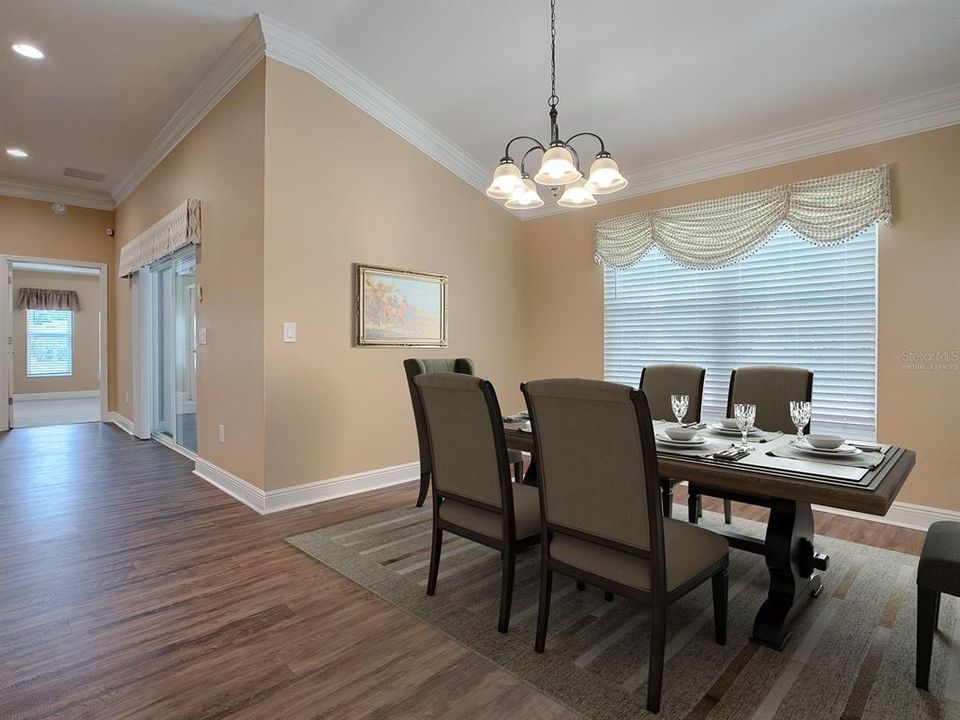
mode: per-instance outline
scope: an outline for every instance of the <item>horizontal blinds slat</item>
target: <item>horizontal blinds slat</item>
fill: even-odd
[[[28,310],[26,328],[27,343],[26,364],[28,377],[63,376],[72,375],[72,350],[73,312],[66,310]]]
[[[707,366],[703,414],[708,418],[724,414],[730,371],[737,366],[770,363],[806,367],[814,371],[814,427],[819,431],[840,433],[852,438],[875,437],[876,350],[876,279],[877,227],[846,242],[828,246],[813,245],[786,230],[780,231],[761,249],[733,266],[707,271],[679,268],[655,248],[633,269],[604,271],[604,341],[605,375],[608,380],[636,385],[643,366],[654,363],[689,362]]]

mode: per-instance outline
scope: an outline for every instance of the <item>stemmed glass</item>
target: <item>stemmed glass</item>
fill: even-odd
[[[747,435],[749,430],[753,427],[756,416],[756,405],[752,404],[734,404],[734,417],[738,427],[742,434],[742,440],[739,449],[744,450],[750,450],[751,446],[747,442]]]
[[[811,418],[812,410],[811,403],[806,401],[790,401],[790,410],[791,420],[797,428],[797,442],[802,441],[804,436],[803,429],[809,422]]]
[[[682,420],[688,411],[689,401],[689,395],[679,395],[675,394],[671,396],[671,402],[672,410],[677,420],[678,425],[682,425]]]

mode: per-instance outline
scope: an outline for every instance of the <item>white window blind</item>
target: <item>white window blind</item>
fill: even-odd
[[[73,312],[68,310],[26,310],[26,371],[28,377],[72,376],[73,344]]]
[[[604,269],[604,360],[606,380],[637,386],[644,365],[670,362],[698,364],[707,367],[703,405],[704,419],[724,417],[730,373],[735,367],[759,364],[781,364],[807,368],[814,371],[812,431],[840,434],[852,439],[874,440],[876,428],[876,323],[877,227],[873,228],[843,243],[826,246],[813,245],[784,228],[754,254],[730,266],[713,270],[691,270],[672,263],[656,247],[632,269]]]

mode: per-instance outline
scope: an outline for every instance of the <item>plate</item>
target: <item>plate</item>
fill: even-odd
[[[819,449],[814,447],[803,441],[798,441],[794,440],[789,444],[796,449],[802,452],[814,455],[825,456],[850,456],[862,453],[860,449],[851,445],[843,444],[839,448],[829,449]]]
[[[742,433],[739,429],[733,430],[726,428],[721,423],[712,423],[707,427],[711,430],[720,434],[736,437],[741,437]],[[763,435],[763,431],[756,427],[752,427],[748,432],[748,437],[755,437]]]
[[[708,444],[709,440],[708,438],[700,436],[695,437],[690,440],[674,440],[661,433],[657,433],[655,436],[657,442],[665,445],[669,445],[679,447],[699,447]]]

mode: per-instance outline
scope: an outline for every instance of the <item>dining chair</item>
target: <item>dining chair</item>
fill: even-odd
[[[748,403],[756,406],[755,426],[766,431],[779,431],[785,433],[796,433],[790,414],[790,402],[796,400],[811,401],[814,374],[810,370],[788,366],[758,365],[732,370],[729,386],[726,413],[726,417],[733,417],[734,404]],[[728,524],[732,521],[731,499],[754,503],[750,498],[718,493],[712,490],[708,492],[691,485],[688,494],[688,511],[689,521],[695,523],[702,514],[702,494],[724,497],[724,521]],[[804,432],[810,432],[808,422]]]
[[[410,358],[403,361],[410,393],[418,439],[420,462],[420,486],[416,507],[422,507],[430,486],[430,477],[432,468],[426,436],[423,411],[413,380],[418,375],[435,372],[449,372],[475,376],[475,366],[471,358],[441,358],[419,359]],[[510,449],[508,453],[509,462],[513,466],[517,482],[522,481],[523,461],[522,451]]]
[[[521,386],[530,412],[539,469],[541,524],[541,565],[539,609],[535,645],[536,652],[544,653],[554,571],[651,606],[652,615],[647,697],[647,710],[659,712],[663,676],[667,606],[706,580],[712,580],[715,640],[722,645],[726,642],[729,547],[725,538],[699,527],[661,516],[657,456],[648,402],[644,392],[621,385],[590,380],[560,379],[527,382]]]
[[[683,422],[697,423],[701,422],[701,411],[703,390],[706,371],[704,367],[686,364],[655,364],[646,366],[641,372],[639,387],[646,395],[652,418],[656,420],[675,420],[670,397],[675,394],[686,395],[690,398],[687,413]],[[672,517],[674,478],[661,478],[661,489],[663,513],[666,517]]]
[[[444,530],[500,551],[502,566],[498,631],[505,634],[508,630],[512,600],[516,554],[523,548],[540,541],[539,492],[535,486],[511,482],[507,450],[499,404],[493,386],[489,381],[469,375],[453,373],[426,373],[416,377],[414,381],[424,412],[428,449],[432,461],[433,509],[432,543],[429,566],[427,595],[433,596],[436,591]]]

